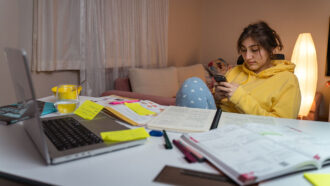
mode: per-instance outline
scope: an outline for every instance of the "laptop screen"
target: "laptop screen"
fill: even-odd
[[[34,90],[25,52],[17,49],[7,48],[5,50],[5,57],[6,57],[12,79],[13,84],[18,103],[24,112],[22,114],[21,119],[24,119],[23,124],[24,122],[24,127],[27,132],[37,147],[39,151],[43,156],[46,160],[48,164],[49,158],[47,151],[46,141],[43,132],[40,119],[39,117],[40,115],[37,108],[37,103],[36,103]]]

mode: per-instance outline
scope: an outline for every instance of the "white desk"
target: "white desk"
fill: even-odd
[[[47,166],[24,130],[23,126],[19,124],[9,125],[11,126],[0,125],[0,172],[4,172],[38,181],[59,185],[82,186],[89,185],[160,185],[160,183],[153,182],[153,180],[165,165],[169,165],[208,172],[215,173],[217,172],[206,163],[197,163],[189,164],[183,158],[183,154],[176,148],[167,151],[164,147],[164,141],[163,137],[150,137],[144,145],[83,159],[73,161],[57,165]],[[330,126],[329,122],[313,122],[293,120],[275,119],[276,122],[287,123],[315,135],[326,137],[330,134]],[[262,183],[261,185],[312,185],[303,178],[302,173],[286,176]],[[227,113],[223,113],[220,123],[220,127],[224,121],[228,121],[236,114]],[[180,133],[167,133],[171,139],[180,137]],[[320,172],[326,172],[330,173],[330,166],[317,171]],[[245,115],[239,115],[238,118],[241,122]]]

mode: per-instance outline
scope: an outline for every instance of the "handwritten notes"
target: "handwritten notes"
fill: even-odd
[[[92,120],[103,108],[104,106],[98,104],[88,100],[87,100],[73,113],[83,118],[88,120]]]
[[[107,132],[102,132],[100,133],[102,138],[104,141],[115,142],[119,142],[135,140],[144,139],[148,137],[149,137],[149,135],[145,129],[146,128],[141,127],[140,128],[124,130]]]
[[[324,174],[318,173],[305,173],[304,176],[309,182],[316,186],[328,186],[330,182],[330,174],[328,174],[322,173]]]
[[[149,110],[140,105],[140,103],[124,103],[126,106],[135,112],[140,115],[155,115],[156,113]]]

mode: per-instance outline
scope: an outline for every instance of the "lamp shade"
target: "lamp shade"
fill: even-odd
[[[297,76],[299,83],[301,94],[301,105],[299,113],[300,116],[306,116],[309,112],[313,102],[316,90],[317,82],[317,61],[316,52],[314,44],[312,37],[310,33],[303,33],[299,35],[297,41],[296,41],[291,60],[296,66],[295,71],[295,75]]]

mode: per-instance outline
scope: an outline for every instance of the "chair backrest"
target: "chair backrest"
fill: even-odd
[[[285,59],[285,55],[283,54],[274,54],[274,55],[273,59],[278,60],[284,60]],[[242,56],[243,55],[240,55],[237,60],[237,65],[243,64],[244,60]]]

